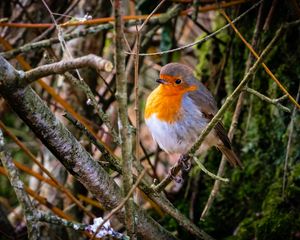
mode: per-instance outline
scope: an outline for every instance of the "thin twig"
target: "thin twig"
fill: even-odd
[[[91,239],[94,239],[97,234],[107,221],[117,212],[121,209],[122,209],[125,204],[131,196],[134,191],[137,187],[145,174],[147,170],[148,169],[144,169],[141,173],[137,179],[135,183],[127,194],[126,196],[119,205],[110,212],[103,220],[103,221],[98,227]]]
[[[227,178],[223,178],[214,174],[205,168],[204,166],[198,158],[194,156],[193,158],[194,160],[198,165],[200,169],[212,178],[216,180],[222,181],[223,182],[227,182],[225,183],[229,182],[229,179]]]
[[[57,20],[58,21],[59,21],[64,18],[66,14],[70,13],[78,4],[80,1],[81,0],[76,0],[75,2],[74,0],[72,4],[71,2],[71,4],[66,10]],[[39,41],[49,34],[53,29],[54,31],[55,25],[52,25],[51,27],[47,29],[38,36],[31,41],[31,42],[35,42]]]
[[[91,142],[95,145],[102,154],[103,159],[111,164],[110,165],[111,168],[119,173],[123,172],[120,166],[120,159],[119,161],[115,155],[110,151],[109,151],[108,147],[104,145],[105,144],[99,141],[90,133],[88,129],[85,128],[85,126],[75,119],[72,115],[67,112],[63,115],[66,118],[76,127],[84,134],[88,137]]]
[[[76,231],[85,231],[85,229],[88,225],[80,223],[76,223],[59,217],[49,212],[46,213],[41,211],[37,211],[37,213],[35,217],[37,221],[45,222],[70,228]]]
[[[230,26],[230,24],[227,24],[214,32],[208,35],[203,38],[196,41],[192,43],[185,45],[181,47],[176,48],[164,51],[157,52],[151,53],[139,53],[139,56],[148,56],[161,55],[174,52],[183,50],[206,41],[218,34]],[[250,8],[235,19],[233,21],[234,23],[238,21],[252,10],[258,6],[263,1],[261,0],[255,4]],[[124,53],[128,54],[132,54],[134,53],[126,52]]]
[[[140,38],[140,33],[137,29],[136,34],[135,53],[136,53],[134,56],[134,90],[135,98],[134,102],[135,118],[136,118],[135,123],[136,127],[135,136],[135,157],[138,162],[140,158],[140,121],[139,102],[139,58]],[[146,18],[146,20],[145,23],[147,20]]]
[[[92,91],[87,83],[78,79],[71,74],[69,73],[64,73],[65,77],[70,81],[70,83],[79,88],[84,92],[87,98],[87,103],[85,104],[92,105],[99,118],[107,127],[108,128],[111,135],[116,143],[120,145],[121,141],[109,118],[109,117],[99,105]]]
[[[44,0],[42,0],[43,3],[49,13],[52,20],[58,32],[58,39],[59,39],[62,50],[66,55],[68,59],[73,59],[73,57],[71,51],[70,51],[64,38],[64,33],[62,28],[58,25],[56,20],[53,15],[53,13],[50,9],[47,4]],[[79,69],[75,69],[77,75],[80,80],[83,80],[78,70]]]
[[[141,32],[143,28],[148,22],[150,19],[154,14],[161,6],[166,0],[162,0],[147,17],[143,23],[142,24],[139,30],[139,32]]]
[[[286,107],[281,104],[280,105],[280,101],[282,100],[282,97],[286,98],[288,96],[286,95],[285,95],[281,97],[276,99],[272,99],[266,96],[251,88],[247,87],[245,87],[245,91],[254,95],[261,99],[261,100],[274,105],[278,107],[280,109],[286,112],[291,113],[291,111],[290,109]]]
[[[136,34],[135,49],[134,53],[136,53],[132,56],[129,56],[134,58],[134,91],[135,97],[134,106],[136,122],[135,123],[136,126],[135,137],[136,146],[135,151],[135,157],[137,161],[139,161],[140,157],[140,122],[139,101],[139,59],[140,41],[140,37],[142,30],[147,23],[157,10],[162,6],[165,1],[166,0],[162,0],[154,9],[148,16],[142,24],[140,28],[138,30],[138,26],[136,24]],[[140,163],[138,162],[135,164],[140,165]],[[138,167],[141,168],[141,166]]]

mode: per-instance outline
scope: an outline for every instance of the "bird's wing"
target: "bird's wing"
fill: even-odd
[[[217,105],[212,95],[204,85],[200,82],[196,80],[194,81],[197,81],[198,90],[189,92],[188,95],[194,102],[195,104],[203,114],[205,118],[209,121],[214,117],[218,110]],[[221,122],[218,122],[214,128],[215,131],[217,135],[223,143],[227,148],[231,149],[231,144],[226,132]]]

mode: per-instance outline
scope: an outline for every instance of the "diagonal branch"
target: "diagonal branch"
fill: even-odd
[[[54,74],[62,74],[68,71],[73,70],[78,68],[91,67],[98,71],[102,71],[111,72],[113,67],[112,63],[109,61],[95,55],[91,54],[89,54],[89,55],[69,60],[63,60],[58,62],[45,65],[37,67],[24,73],[24,74],[20,73],[20,80],[24,81],[24,84],[29,84],[39,79],[40,78],[48,76]]]

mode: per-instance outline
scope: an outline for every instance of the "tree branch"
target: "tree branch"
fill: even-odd
[[[291,113],[291,111],[290,109],[286,107],[281,104],[280,105],[280,100],[281,102],[282,98],[274,99],[272,99],[266,96],[251,88],[247,87],[246,87],[243,89],[247,92],[252,94],[256,96],[263,101],[274,105],[280,109],[286,112]],[[286,96],[288,95],[284,95],[284,98],[288,97]]]
[[[4,167],[6,168],[8,175],[9,180],[11,184],[22,207],[27,224],[28,239],[32,240],[39,239],[39,235],[40,235],[38,223],[35,218],[35,210],[29,197],[24,188],[24,184],[21,180],[19,174],[19,173],[10,156],[9,155],[4,153],[4,139],[2,131],[0,129],[0,158]]]
[[[114,6],[115,24],[114,26],[116,34],[115,35],[115,55],[116,77],[116,94],[118,105],[118,114],[120,129],[121,140],[122,154],[122,164],[123,186],[123,196],[126,197],[127,193],[128,195],[133,184],[132,165],[132,135],[130,125],[128,119],[128,111],[127,113],[128,106],[127,101],[128,97],[127,92],[127,81],[125,71],[125,61],[124,48],[125,44],[124,37],[124,23],[122,18],[123,12],[123,6],[121,6],[125,3],[121,0],[114,0]],[[131,239],[136,240],[135,225],[135,211],[132,197],[128,197],[130,198],[125,202],[125,222],[127,234]]]
[[[27,71],[24,75],[20,72],[20,80],[24,81],[24,83],[29,84],[39,79],[40,78],[48,76],[54,74],[62,74],[68,71],[73,70],[78,68],[91,67],[95,69],[97,71],[102,71],[111,72],[113,68],[113,66],[111,62],[95,55],[91,54],[89,54],[89,55],[69,60],[63,60],[59,62],[49,64],[37,67],[31,70]]]
[[[85,228],[89,225],[78,223],[77,223],[61,218],[51,213],[47,213],[40,211],[39,210],[35,216],[36,221],[45,222],[58,225],[68,227],[66,228],[70,228],[76,231],[85,231]]]

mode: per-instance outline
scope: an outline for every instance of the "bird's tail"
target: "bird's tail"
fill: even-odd
[[[218,148],[222,153],[222,155],[223,153],[230,164],[231,165],[235,167],[238,166],[242,169],[243,169],[243,166],[240,160],[236,154],[235,154],[233,150],[223,145],[224,146],[218,146]]]

